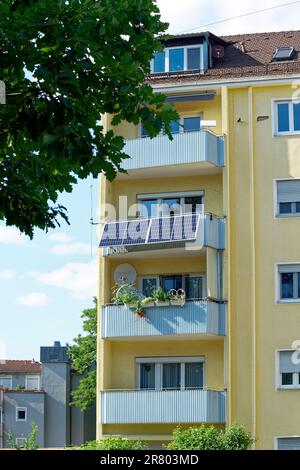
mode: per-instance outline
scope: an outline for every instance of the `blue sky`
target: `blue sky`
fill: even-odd
[[[0,293],[1,299],[0,358],[39,359],[39,345],[50,345],[55,340],[59,340],[63,343],[68,342],[81,331],[81,312],[92,305],[92,297],[96,294],[97,278],[97,234],[95,226],[91,229],[89,222],[91,209],[90,198],[90,187],[92,180],[90,179],[79,183],[74,189],[73,194],[61,195],[60,202],[69,208],[70,227],[62,221],[62,227],[47,234],[37,230],[33,241],[19,235],[18,230],[0,225]],[[193,28],[195,30],[208,29],[216,34],[235,34],[245,32],[256,32],[299,29],[300,4],[233,20],[213,26],[199,28],[204,24],[280,4],[286,0],[261,0],[257,5],[251,0],[234,1],[208,0],[186,0],[182,2],[171,0],[159,0],[158,3],[164,20],[170,22],[170,31],[174,33],[184,32]],[[93,179],[94,218],[97,219],[97,207],[98,181]]]

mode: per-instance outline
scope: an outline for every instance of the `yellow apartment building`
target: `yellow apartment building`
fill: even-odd
[[[151,140],[143,127],[123,123],[113,130],[126,138],[125,151],[132,157],[122,163],[127,173],[120,173],[111,184],[100,175],[100,203],[112,207],[112,215],[102,214],[103,230],[99,252],[99,307],[97,427],[97,437],[121,435],[130,439],[143,439],[156,448],[169,441],[174,428],[179,424],[184,428],[202,423],[223,427],[233,422],[244,424],[255,438],[255,449],[300,449],[300,367],[297,349],[300,343],[300,305],[300,31],[217,37],[209,32],[176,36],[166,41],[164,51],[156,54],[151,64],[152,72],[147,80],[156,91],[163,92],[179,113],[181,121],[172,123],[173,140],[162,134]],[[128,290],[139,296],[139,309],[116,300],[112,291],[117,283],[116,293]],[[111,116],[104,116],[105,130],[111,129]]]

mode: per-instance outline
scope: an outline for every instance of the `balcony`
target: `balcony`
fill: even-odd
[[[225,423],[226,419],[225,404],[226,396],[226,392],[219,391],[196,389],[190,390],[141,390],[119,391],[109,391],[101,392],[101,414],[100,418],[101,424],[165,424],[188,423]]]
[[[103,256],[126,255],[129,253],[138,253],[162,249],[167,250],[177,249],[200,250],[204,247],[209,247],[221,250],[225,249],[225,219],[208,214],[189,214],[171,217],[164,217],[148,219],[140,219],[117,222],[110,222],[104,225],[100,246],[103,248]]]
[[[147,138],[143,138],[127,140],[123,151],[132,158],[122,161],[122,167],[129,172],[130,177],[140,177],[139,170],[148,170],[157,171],[161,176],[164,166],[170,176],[170,167],[174,167],[172,171],[176,171],[175,166],[184,165],[193,172],[196,170],[215,170],[224,166],[224,138],[206,130],[173,135],[172,141],[165,135],[159,136],[153,139]],[[183,175],[182,166],[178,170]],[[126,178],[121,173],[118,178]]]
[[[109,305],[102,308],[101,313],[101,337],[113,340],[129,338],[158,337],[165,335],[201,335],[224,336],[226,333],[226,304],[207,300],[198,300],[194,301],[187,301],[184,306],[149,307],[145,309],[145,317],[141,318],[136,318],[134,311],[124,306],[114,305]]]

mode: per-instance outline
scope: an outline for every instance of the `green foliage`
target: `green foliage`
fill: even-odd
[[[126,305],[135,304],[139,301],[140,297],[140,295],[136,288],[135,288],[134,284],[121,284],[123,285],[116,284],[113,289],[113,296],[112,301],[118,305]]]
[[[165,97],[159,93],[155,93],[145,81],[145,77],[150,71],[150,61],[154,52],[161,49],[159,37],[167,28],[167,24],[161,22],[156,0],[1,0],[0,5],[0,57],[1,61],[0,78],[6,84],[6,105],[0,105],[0,220],[5,219],[7,225],[15,225],[23,232],[32,237],[35,226],[44,229],[54,228],[63,219],[67,221],[67,209],[57,202],[61,191],[71,192],[74,184],[90,175],[96,177],[101,170],[112,181],[126,156],[123,152],[124,139],[110,131],[105,134],[99,117],[106,113],[113,114],[112,124],[117,125],[123,120],[137,125],[141,120],[150,136],[155,137],[163,126],[171,139],[170,121],[179,118],[172,105],[165,102]]]
[[[115,437],[107,438],[100,441],[91,441],[86,443],[80,447],[75,450],[146,450],[147,446],[143,442],[139,441],[133,441],[123,438],[117,436]]]
[[[36,423],[32,422],[30,434],[24,440],[24,442],[22,446],[21,446],[16,443],[16,439],[13,433],[12,432],[8,432],[8,439],[9,447],[14,449],[17,450],[36,450],[40,447],[37,443],[37,436],[39,429]]]
[[[224,430],[221,430],[213,426],[207,427],[203,425],[197,428],[196,427],[192,427],[186,430],[181,430],[179,426],[173,433],[173,440],[168,444],[167,449],[170,450],[247,450],[251,447],[253,440],[250,433],[247,432],[243,426],[237,424],[233,424]]]
[[[170,300],[172,294],[164,292],[164,291],[160,286],[159,288],[154,290],[152,294],[154,299],[159,302],[164,302]]]
[[[87,410],[94,402],[96,395],[96,373],[95,369],[96,359],[97,337],[97,299],[94,298],[95,307],[84,310],[81,316],[83,320],[83,327],[84,335],[79,334],[74,340],[74,345],[68,345],[68,355],[70,359],[72,367],[80,374],[85,375],[80,381],[78,388],[72,392],[72,401],[71,405],[79,407],[83,411]]]
[[[226,429],[223,436],[223,450],[248,450],[252,446],[253,440],[250,433],[247,432],[244,427],[236,423],[234,423]]]

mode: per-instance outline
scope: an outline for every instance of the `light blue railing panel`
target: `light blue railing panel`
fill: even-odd
[[[101,313],[101,334],[102,338],[116,338],[174,335],[203,334],[221,335],[225,334],[226,313],[224,304],[211,301],[187,301],[183,307],[177,306],[155,307],[150,307],[145,309],[145,317],[141,318],[136,316],[133,309],[126,308],[125,306],[109,305],[102,308]]]
[[[184,423],[225,423],[225,392],[208,390],[141,390],[143,391],[134,390],[132,391],[115,391],[101,392],[100,397],[101,402],[100,407],[101,412],[100,421],[101,424],[153,424]]]
[[[166,135],[157,137],[153,139],[147,138],[143,138],[127,140],[123,151],[131,157],[123,161],[122,166],[126,171],[131,170],[164,166],[206,162],[216,166],[224,167],[224,138],[205,130],[200,131],[174,135],[172,142]]]

